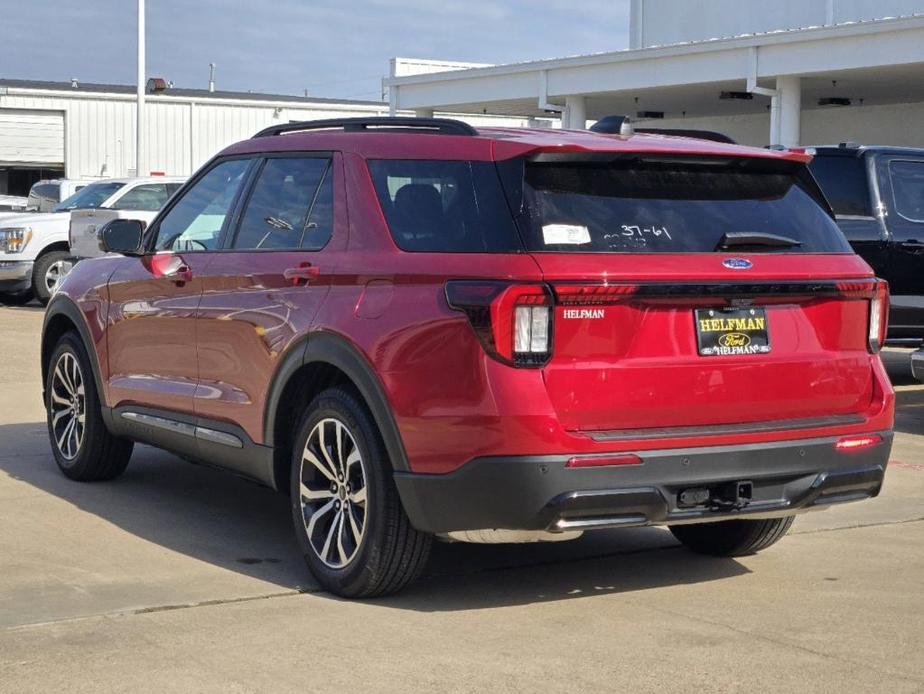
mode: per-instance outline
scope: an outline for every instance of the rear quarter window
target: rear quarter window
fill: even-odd
[[[811,171],[836,215],[845,216],[872,216],[869,186],[865,161],[862,157],[834,156],[817,155],[809,165]]]
[[[892,187],[894,203],[896,212],[907,220],[915,222],[924,222],[924,161],[896,160],[889,163],[889,174]]]
[[[514,252],[522,249],[512,216],[506,202],[495,165],[490,162],[410,160],[375,160],[368,164],[382,210],[395,243],[402,250],[416,252],[450,252],[483,253]]]

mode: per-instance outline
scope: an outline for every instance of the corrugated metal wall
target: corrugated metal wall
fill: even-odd
[[[269,105],[257,102],[233,103],[192,102],[149,96],[146,101],[147,149],[149,169],[171,175],[189,175],[223,147],[250,136],[263,127],[295,120],[366,115],[387,115],[387,107],[344,104],[319,104],[315,107]],[[84,94],[75,95],[23,93],[11,89],[9,93],[0,95],[0,115],[13,109],[41,113],[64,113],[64,128],[48,132],[59,144],[63,134],[65,173],[68,177],[99,176],[123,176],[133,174],[135,163],[135,105],[133,97]]]

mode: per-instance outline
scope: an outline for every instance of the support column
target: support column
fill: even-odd
[[[576,95],[574,96],[566,96],[565,111],[565,120],[563,127],[574,129],[586,129],[586,97],[582,95]]]
[[[785,147],[799,147],[801,139],[801,78],[797,76],[777,77],[777,85],[778,97],[776,97],[778,114],[777,126],[778,130],[778,139],[774,144],[779,144]],[[771,122],[773,122],[772,114],[775,109],[771,108]]]
[[[414,109],[415,117],[422,118],[434,118],[434,109],[428,109],[422,108],[424,109]]]

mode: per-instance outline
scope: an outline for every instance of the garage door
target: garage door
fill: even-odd
[[[59,111],[42,111],[11,109],[0,109],[0,166],[8,165],[51,165],[62,166],[64,162],[64,113]]]

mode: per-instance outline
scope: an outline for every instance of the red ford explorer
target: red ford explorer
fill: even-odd
[[[729,556],[755,552],[781,539],[799,512],[878,494],[892,441],[894,397],[879,356],[887,318],[887,288],[849,248],[801,155],[672,137],[545,130],[474,129],[457,121],[427,119],[351,119],[280,125],[222,151],[188,182],[151,224],[116,220],[102,230],[104,249],[120,253],[76,265],[48,307],[41,357],[50,439],[61,471],[79,481],[112,479],[125,470],[135,441],[162,447],[189,459],[223,467],[289,493],[297,538],[311,572],[324,587],[344,596],[373,596],[399,590],[422,570],[433,538],[501,542],[563,538],[602,528],[666,524],[681,542],[700,553]]]

